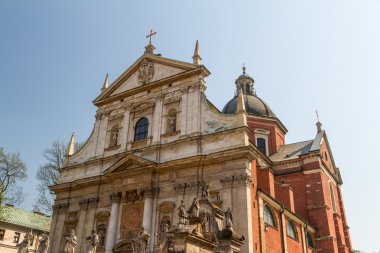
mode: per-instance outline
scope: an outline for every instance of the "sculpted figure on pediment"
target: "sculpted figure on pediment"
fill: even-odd
[[[144,59],[141,64],[138,70],[138,77],[137,75],[138,82],[140,85],[144,85],[152,81],[154,73],[154,68],[153,63],[149,62],[145,59]]]

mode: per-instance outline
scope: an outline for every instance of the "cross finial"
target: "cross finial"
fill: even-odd
[[[150,37],[149,38],[149,44],[151,44],[151,40],[153,35],[157,34],[157,32],[153,32],[153,29],[151,29],[150,32],[151,33],[147,35],[146,38]]]
[[[316,124],[318,133],[322,131],[322,124],[319,120],[319,114],[317,110],[316,109],[317,123]]]
[[[243,74],[246,74],[246,70],[245,63],[243,63],[243,68],[242,66]]]

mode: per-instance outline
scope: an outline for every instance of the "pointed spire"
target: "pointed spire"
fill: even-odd
[[[107,72],[102,88],[101,87],[101,91],[103,91],[108,88],[109,84],[108,79],[109,76]]]
[[[66,156],[70,156],[74,154],[74,150],[75,140],[74,131],[71,136],[70,141],[67,147],[66,154]]]
[[[317,127],[317,131],[318,133],[322,131],[322,124],[319,120],[319,114],[317,110],[316,111],[317,121],[316,125]]]
[[[201,63],[202,57],[201,59],[199,48],[199,44],[197,39],[196,44],[193,57],[192,56],[193,60],[193,64],[200,65]]]

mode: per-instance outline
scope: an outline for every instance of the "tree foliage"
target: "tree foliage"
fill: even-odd
[[[0,146],[0,204],[4,202],[10,203],[15,205],[19,204],[23,201],[24,197],[21,187],[17,185],[18,182],[26,180],[27,176],[26,171],[26,166],[18,152],[14,153],[6,153],[4,149]]]
[[[49,186],[57,184],[60,176],[63,163],[67,146],[61,141],[55,140],[51,146],[47,148],[43,151],[43,155],[46,160],[46,163],[40,166],[37,172],[36,177],[39,182],[37,189],[39,193],[34,205],[33,206],[34,210],[42,212],[49,214],[52,212],[52,204],[53,206],[55,196],[54,193],[49,190]],[[83,145],[82,143],[75,143],[75,151],[78,151]]]

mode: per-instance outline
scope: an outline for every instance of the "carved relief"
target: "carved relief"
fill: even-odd
[[[124,231],[139,230],[137,229],[141,228],[143,217],[144,205],[145,204],[142,203],[138,204],[124,205],[122,209],[121,224],[121,230]]]
[[[141,64],[138,70],[138,77],[137,75],[138,82],[140,85],[144,85],[149,83],[152,81],[154,73],[154,68],[153,63],[149,62],[145,59],[141,62]]]

